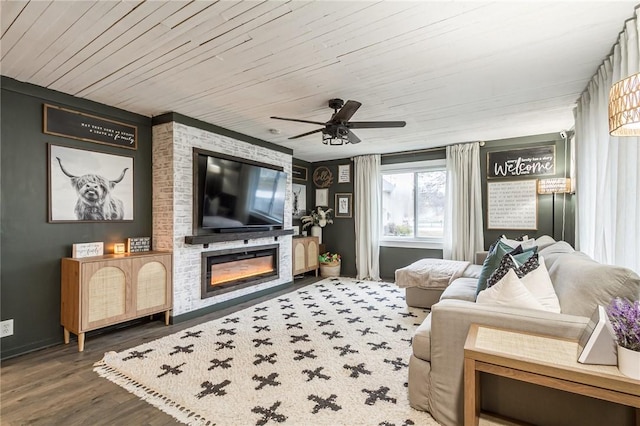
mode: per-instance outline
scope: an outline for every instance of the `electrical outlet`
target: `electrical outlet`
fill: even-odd
[[[0,338],[9,336],[13,335],[14,331],[13,332],[14,326],[14,320],[12,319],[8,319],[10,320],[5,320],[1,322],[0,323]]]

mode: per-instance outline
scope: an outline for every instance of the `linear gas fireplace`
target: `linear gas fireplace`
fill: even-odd
[[[279,244],[270,245],[205,252],[202,253],[202,288],[201,297],[205,298],[251,286],[279,278],[278,264],[279,254]]]

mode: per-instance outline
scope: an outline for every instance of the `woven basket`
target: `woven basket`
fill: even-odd
[[[336,277],[340,276],[340,268],[341,264],[339,260],[335,262],[327,263],[320,263],[320,273],[321,277]]]

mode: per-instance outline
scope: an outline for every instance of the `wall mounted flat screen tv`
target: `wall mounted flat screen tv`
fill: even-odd
[[[207,232],[237,232],[282,229],[284,224],[284,213],[286,186],[286,175],[281,168],[224,155],[194,149],[194,160],[196,161],[197,189],[195,193],[194,207],[198,211],[197,222],[200,230]]]

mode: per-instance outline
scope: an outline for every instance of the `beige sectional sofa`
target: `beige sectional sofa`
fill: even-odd
[[[410,360],[408,386],[410,403],[414,408],[430,412],[437,421],[444,425],[463,425],[463,348],[470,324],[476,323],[578,340],[597,304],[607,306],[613,297],[624,297],[634,300],[640,299],[640,278],[637,273],[625,268],[601,264],[574,250],[566,242],[556,242],[539,251],[542,256],[560,303],[562,313],[475,303],[477,279],[466,277],[456,279],[443,292],[438,303],[433,305],[431,312],[417,330],[413,340],[413,354]],[[596,425],[634,425],[634,410],[620,405],[546,388],[496,377],[482,377],[483,410],[510,417],[533,424]]]

